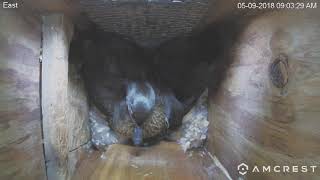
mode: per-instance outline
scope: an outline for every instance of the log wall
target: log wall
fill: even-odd
[[[11,179],[15,180],[24,179],[29,180],[46,179],[41,130],[40,89],[40,63],[39,63],[41,35],[41,20],[26,14],[22,14],[15,10],[5,10],[1,8],[0,11],[0,101],[0,179]]]
[[[226,168],[234,179],[241,177],[245,179],[319,179],[320,173],[319,169],[320,161],[320,123],[319,119],[320,115],[320,25],[319,21],[320,15],[316,10],[306,10],[302,11],[292,10],[293,11],[270,12],[255,19],[246,27],[231,52],[232,63],[218,92],[211,92],[209,112],[209,118],[211,122],[208,146],[209,150],[214,153]],[[298,165],[319,166],[313,174],[309,167],[309,173],[248,173],[242,177],[237,170],[237,166],[242,162],[248,164],[250,169],[253,165],[288,166]]]
[[[79,73],[78,65],[70,63],[69,58],[69,48],[73,30],[72,22],[62,13],[56,13],[43,16],[43,50],[42,73],[42,108],[43,118],[44,146],[48,177],[49,180],[64,179],[68,179],[72,174],[79,157],[78,155],[81,151],[81,147],[89,141],[88,116],[88,108],[87,97],[82,80]]]

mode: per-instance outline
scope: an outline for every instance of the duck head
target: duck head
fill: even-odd
[[[142,143],[142,132],[141,127],[140,127],[152,112],[153,108],[155,104],[156,94],[155,96],[155,91],[150,83],[146,82],[140,82],[134,81],[136,82],[130,82],[127,84],[126,101],[128,111],[132,119],[136,122],[137,126],[135,130],[134,131],[133,140],[135,145],[138,145]]]

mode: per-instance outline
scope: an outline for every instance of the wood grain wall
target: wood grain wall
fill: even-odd
[[[89,141],[88,114],[88,108],[87,95],[85,91],[83,82],[76,64],[69,63],[69,48],[72,36],[73,26],[68,17],[60,13],[54,13],[43,16],[43,50],[42,73],[42,108],[43,118],[44,146],[48,177],[49,180],[68,179],[72,174],[79,157],[78,155],[81,151],[81,147]]]
[[[245,179],[320,179],[320,167],[313,173],[249,173],[244,176],[240,176],[236,166],[242,162],[249,164],[249,168],[255,165],[269,165],[273,166],[294,165],[320,166],[320,160],[320,42],[320,12],[316,10],[297,10],[273,12],[267,13],[255,19],[246,27],[230,53],[233,62],[230,66],[222,85],[216,93],[211,92],[209,112],[209,117],[211,121],[208,149],[214,153],[226,168],[234,179],[241,177]]]
[[[41,21],[29,15],[19,13],[15,10],[5,10],[1,8],[0,11],[0,179],[15,180],[23,179],[30,180],[42,180],[46,178],[43,150],[42,145],[39,83],[40,75],[40,65],[39,60],[41,36]]]

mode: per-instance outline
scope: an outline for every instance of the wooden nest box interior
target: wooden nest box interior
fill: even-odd
[[[17,0],[18,8],[0,8],[0,179],[15,180],[79,180],[237,180],[320,179],[320,173],[320,20],[320,12],[316,4],[298,3],[299,9],[279,8],[247,9],[240,3],[229,0],[63,0],[52,1]],[[136,101],[143,102],[151,107],[146,113],[144,109]],[[277,7],[278,1],[267,1]]]

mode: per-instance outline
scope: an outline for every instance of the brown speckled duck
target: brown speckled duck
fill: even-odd
[[[174,107],[182,107],[180,103],[175,98],[172,92],[162,91],[154,85],[148,82],[147,78],[150,73],[151,69],[147,67],[146,58],[144,54],[144,50],[140,48],[136,45],[124,39],[117,37],[112,34],[101,33],[100,35],[92,39],[86,41],[83,52],[84,64],[83,69],[86,86],[91,103],[104,114],[106,120],[113,131],[122,136],[133,140],[134,144],[139,145],[146,139],[160,135],[166,132],[166,130],[174,124],[177,124],[175,119],[181,120],[181,118],[175,118],[179,109]]]
[[[142,140],[158,136],[164,134],[168,130],[170,126],[170,122],[179,120],[178,118],[173,116],[177,112],[172,112],[174,106],[180,105],[173,95],[169,93],[162,93],[158,91],[160,90],[155,91],[153,87],[149,83],[135,82],[130,82],[127,87],[126,99],[115,106],[113,116],[110,123],[112,128],[119,134],[128,138],[132,139],[135,145],[139,145],[144,141]],[[180,109],[182,111],[182,104]]]

